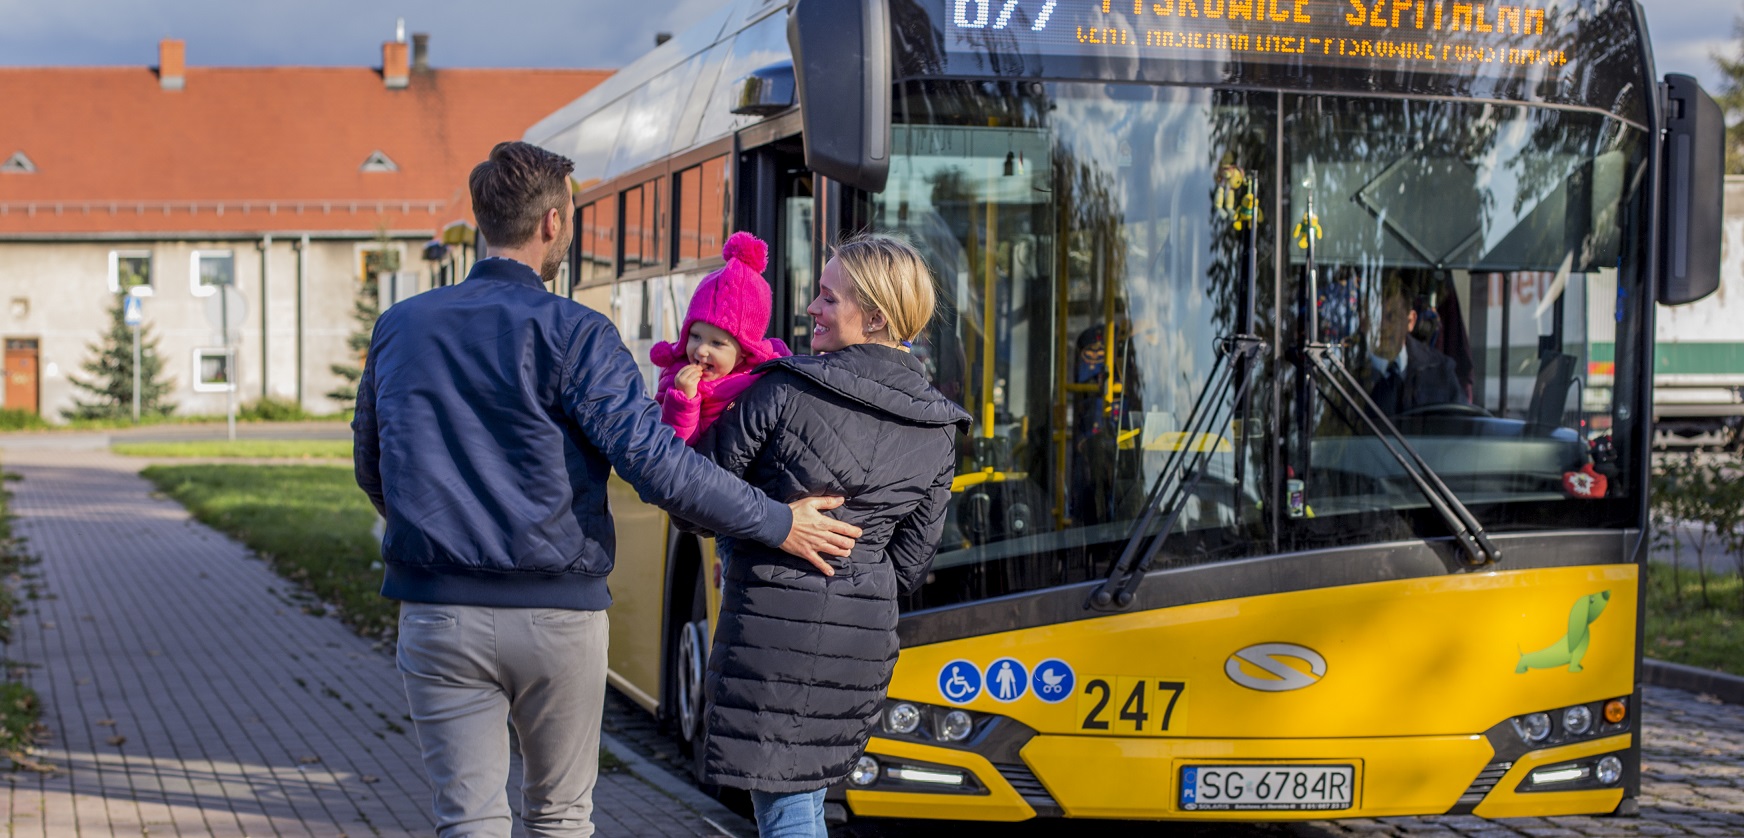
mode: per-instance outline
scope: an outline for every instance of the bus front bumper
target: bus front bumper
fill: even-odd
[[[846,788],[846,803],[854,815],[1010,822],[1045,816],[1102,819],[1237,820],[1313,820],[1445,814],[1470,798],[1484,769],[1495,769],[1493,749],[1482,735],[1283,740],[1209,740],[1038,735],[1022,747],[1023,765],[995,765],[972,751],[874,737],[866,752],[882,764],[957,769],[971,778],[963,788],[919,789],[881,781],[869,789]],[[1269,766],[1349,766],[1355,779],[1349,808],[1204,810],[1182,804],[1183,769],[1197,766],[1239,766],[1259,771]],[[1624,794],[1621,787],[1564,791],[1525,791],[1526,779],[1536,770],[1630,748],[1630,733],[1532,752],[1509,765],[1499,780],[1486,783],[1473,813],[1488,818],[1577,813],[1602,814],[1615,811]]]

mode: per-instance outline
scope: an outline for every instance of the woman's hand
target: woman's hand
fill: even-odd
[[[821,511],[840,507],[844,501],[840,496],[806,498],[789,504],[793,518],[789,535],[780,547],[784,551],[808,561],[826,576],[834,576],[834,568],[823,558],[823,554],[845,557],[850,555],[856,539],[863,535],[860,528],[824,515]]]
[[[676,375],[674,384],[683,392],[687,399],[696,399],[698,386],[702,376],[703,369],[700,365],[692,363],[687,365],[680,369]]]

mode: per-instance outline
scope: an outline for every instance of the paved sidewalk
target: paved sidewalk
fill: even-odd
[[[9,774],[1,791],[11,835],[387,836],[432,834],[428,790],[393,660],[331,618],[306,616],[290,600],[294,589],[238,544],[190,519],[178,504],[159,498],[136,472],[141,462],[110,455],[100,434],[2,439],[4,468],[25,478],[11,485],[20,532],[38,557],[46,598],[26,604],[6,656],[28,668],[27,681],[42,695],[50,736],[42,757],[63,770],[51,775]],[[598,834],[612,836],[731,834],[628,770],[603,775],[595,795]],[[741,826],[719,811],[708,811],[730,831]]]

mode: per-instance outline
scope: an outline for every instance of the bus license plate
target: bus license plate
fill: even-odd
[[[1354,767],[1349,765],[1204,765],[1186,766],[1181,769],[1180,803],[1182,810],[1195,811],[1246,810],[1339,810],[1352,808],[1354,798]]]

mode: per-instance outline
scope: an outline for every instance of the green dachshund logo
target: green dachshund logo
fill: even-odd
[[[1531,669],[1548,669],[1567,665],[1568,671],[1577,673],[1583,671],[1582,661],[1588,649],[1591,638],[1589,627],[1603,612],[1612,593],[1608,590],[1582,597],[1576,601],[1570,611],[1568,619],[1568,630],[1565,636],[1545,648],[1529,653],[1521,653],[1515,672],[1523,673]]]

